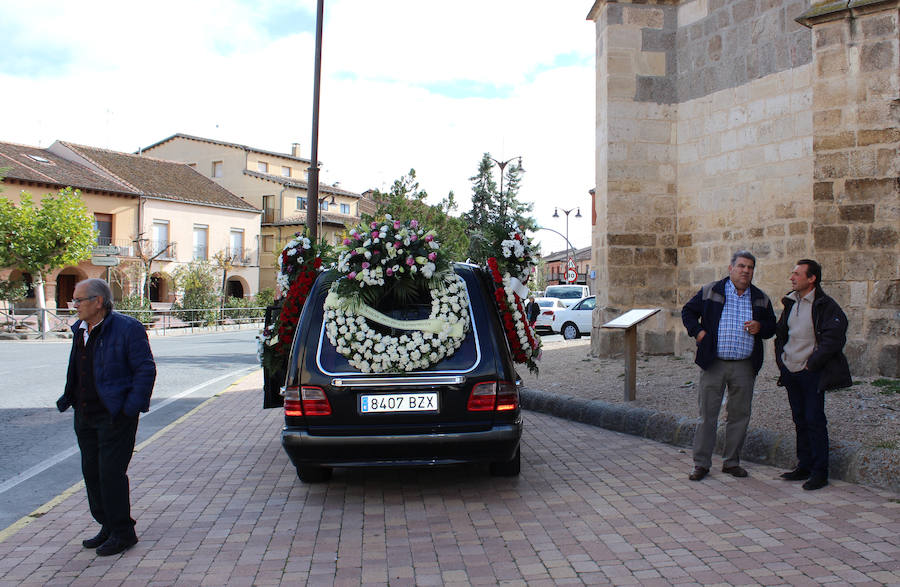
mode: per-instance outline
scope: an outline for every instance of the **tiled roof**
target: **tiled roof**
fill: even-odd
[[[296,179],[270,174],[266,174],[245,169],[244,174],[248,176],[270,181],[282,185],[299,189],[308,190],[308,182]],[[362,198],[360,194],[340,189],[331,185],[319,183],[319,192],[358,198]]]
[[[545,263],[561,261],[566,259],[570,251],[569,249],[557,252],[552,252],[542,257],[542,259]],[[591,260],[591,246],[574,250],[574,256],[576,260]]]
[[[45,149],[9,143],[0,142],[0,167],[9,168],[6,174],[6,178],[29,182],[33,182],[62,187],[71,187],[86,190],[101,191],[138,196],[137,191],[124,183],[103,175],[85,166],[66,159]]]
[[[292,160],[309,164],[311,160],[293,156],[290,154],[264,150],[240,144],[200,137],[179,133],[173,135],[144,148],[141,150],[148,150],[174,139],[179,138],[204,142],[238,149],[251,152],[269,155]]]
[[[320,211],[319,216],[319,220],[324,224],[339,226],[353,225],[358,222],[359,218],[351,215],[336,214]],[[295,215],[270,223],[275,226],[298,225],[306,225],[306,212],[301,212]]]
[[[213,181],[183,163],[130,154],[69,143],[60,141],[59,143],[98,167],[114,175],[149,197],[250,211],[260,211],[254,207]]]

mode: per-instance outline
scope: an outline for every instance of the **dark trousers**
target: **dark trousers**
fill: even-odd
[[[139,416],[130,417],[120,414],[114,417],[107,414],[97,415],[82,415],[76,409],[74,426],[82,458],[82,471],[85,482],[90,510],[93,518],[112,534],[128,536],[133,536],[135,522],[130,515],[129,480],[126,472],[133,453]]]
[[[788,397],[796,430],[796,440],[798,463],[798,468],[809,470],[813,478],[828,478],[828,460],[829,444],[827,428],[827,421],[824,408],[824,392],[818,391],[819,373],[806,370],[794,373],[782,369],[781,380],[788,392]]]

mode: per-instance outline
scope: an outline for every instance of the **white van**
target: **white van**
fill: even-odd
[[[559,299],[568,307],[580,300],[591,295],[588,285],[563,284],[565,285],[550,285],[545,289],[544,297],[555,298]]]

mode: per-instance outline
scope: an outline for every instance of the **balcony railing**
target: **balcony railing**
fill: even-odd
[[[176,243],[165,241],[149,241],[149,246],[145,249],[151,257],[166,249],[164,253],[156,258],[162,260],[173,260],[177,257],[176,248]]]
[[[277,211],[274,209],[264,209],[262,217],[262,223],[273,223],[280,219],[277,216]]]

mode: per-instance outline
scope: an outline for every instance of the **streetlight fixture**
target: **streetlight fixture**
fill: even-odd
[[[518,160],[518,167],[520,171],[524,171],[522,168],[522,156],[513,157],[509,159],[502,162],[489,156],[487,157],[496,164],[500,169],[501,174],[500,177],[500,196],[505,198],[504,196],[503,187],[505,171],[506,166],[514,160]],[[505,218],[505,207],[504,209],[503,217]]]
[[[574,262],[574,249],[569,241],[568,236],[569,215],[572,211],[576,211],[575,218],[581,218],[582,216],[580,213],[580,206],[575,209],[564,209],[555,207],[554,210],[553,218],[559,218],[558,209],[565,213],[566,221],[566,236],[565,234],[566,241],[570,248],[571,254],[569,258]],[[567,264],[568,267],[568,261]]]
[[[318,208],[317,212],[319,212],[318,217],[318,238],[324,238],[324,233],[323,220],[324,214],[322,214],[322,204],[329,196],[326,195],[318,199]],[[329,205],[335,205],[336,203],[334,194],[330,195],[330,199]]]

